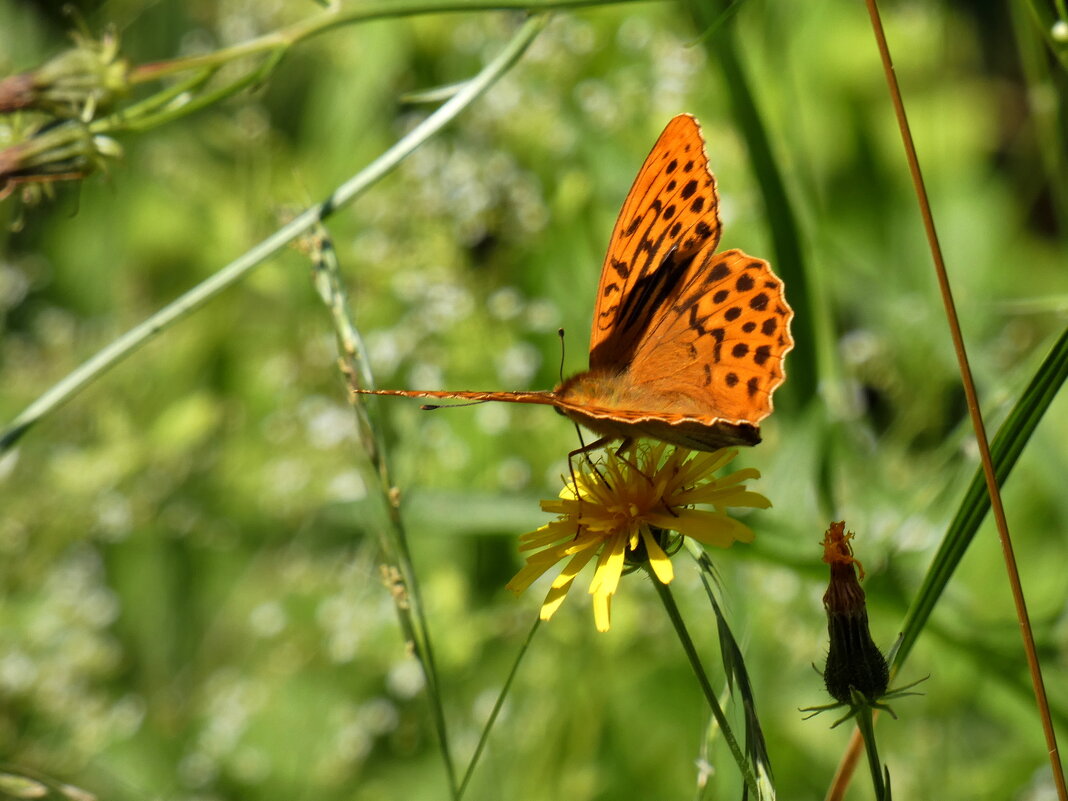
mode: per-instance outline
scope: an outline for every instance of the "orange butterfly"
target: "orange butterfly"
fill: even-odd
[[[474,392],[355,390],[365,394],[546,404],[603,437],[583,451],[615,439],[647,437],[706,452],[730,445],[754,445],[760,441],[759,423],[772,412],[772,393],[784,381],[783,359],[794,343],[789,330],[793,312],[784,297],[782,284],[766,262],[737,250],[715,253],[721,233],[715,180],[709,168],[699,124],[687,113],[671,119],[638,174],[617,219],[601,274],[591,335],[589,369],[564,381],[552,391]]]

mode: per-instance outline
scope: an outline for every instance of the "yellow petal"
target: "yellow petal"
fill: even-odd
[[[594,595],[593,602],[596,628],[600,632],[607,632],[610,628],[610,616],[611,594],[600,592]]]
[[[611,594],[616,591],[622,572],[627,541],[625,535],[616,535],[606,540],[595,573],[590,589],[590,594],[601,593]]]
[[[706,544],[721,547],[727,547],[737,540],[750,543],[754,537],[753,532],[746,526],[723,513],[707,510],[680,509],[676,516],[661,514],[647,516],[647,523],[663,528],[673,530]]]
[[[642,527],[641,533],[649,559],[650,566],[659,581],[663,584],[669,584],[674,578],[673,567],[669,558],[646,527]]]
[[[530,585],[548,570],[555,563],[547,563],[543,565],[536,565],[528,563],[507,583],[506,588],[516,594],[517,596],[530,587]]]
[[[562,586],[572,581],[582,569],[585,565],[596,553],[596,549],[588,549],[574,555],[561,572],[552,583],[554,587]]]
[[[698,504],[710,504],[720,507],[737,507],[768,508],[772,505],[769,500],[761,494],[748,491],[744,486],[718,487],[714,485],[707,485],[679,495],[675,500],[681,505]]]
[[[526,550],[543,547],[564,538],[569,538],[575,535],[576,524],[565,521],[554,521],[534,531],[519,535],[520,550]]]
[[[554,580],[541,608],[540,619],[548,621],[553,615],[562,603],[575,578],[596,551],[591,549],[585,552],[577,554],[572,558],[561,572]]]
[[[544,621],[549,621],[562,604],[570,587],[570,583],[561,587],[551,587],[540,609],[539,618]]]

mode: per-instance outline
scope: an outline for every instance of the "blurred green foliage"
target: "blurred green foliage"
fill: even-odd
[[[448,795],[416,663],[406,654],[389,594],[380,582],[374,532],[383,519],[337,369],[331,321],[311,285],[307,260],[291,250],[145,348],[30,432],[0,463],[0,763],[118,799],[444,798]],[[714,555],[751,673],[782,797],[822,798],[848,734],[795,711],[825,701],[812,665],[826,654],[819,538],[832,517],[857,532],[875,636],[887,647],[977,464],[952,350],[868,19],[858,4],[748,1],[730,21],[803,235],[807,308],[818,395],[786,395],[764,427],[766,441],[739,461],[759,468],[774,509],[747,516],[758,542]],[[329,224],[379,386],[428,389],[549,389],[558,377],[557,326],[567,330],[567,372],[581,370],[600,262],[617,211],[637,168],[669,116],[687,110],[701,119],[722,199],[725,245],[772,258],[770,227],[722,77],[683,9],[664,3],[560,13],[511,74],[442,134]],[[82,360],[272,231],[285,211],[311,202],[370,161],[426,112],[403,95],[465,79],[504,43],[522,15],[502,12],[388,19],[335,31],[297,47],[261,87],[181,122],[121,141],[126,155],[104,175],[63,186],[43,205],[0,204],[0,409],[6,422]],[[886,23],[991,432],[997,427],[1064,325],[1068,282],[1065,75],[1019,4],[888,4]],[[435,643],[453,744],[463,765],[541,599],[539,589],[517,600],[502,589],[519,565],[514,536],[544,522],[536,500],[556,494],[575,432],[547,409],[490,405],[428,414],[402,399],[379,402]],[[538,633],[467,797],[471,799],[691,797],[707,714],[654,592],[631,578],[617,600],[611,633],[597,636],[582,590]],[[922,696],[895,704],[902,719],[879,724],[898,798],[1039,798],[1049,791],[1048,769],[993,527],[987,523],[950,585],[903,678],[932,673]],[[1068,589],[1064,581],[1068,415],[1058,399],[1006,485],[1006,502],[1058,721],[1068,709]],[[80,5],[90,29],[117,24],[124,56],[135,64],[231,45],[314,12],[314,5],[113,1]],[[0,75],[31,69],[65,47],[70,23],[53,4],[0,0]],[[695,572],[683,566],[675,587],[683,612],[713,665],[714,623]],[[718,742],[707,797],[732,797],[738,781]]]

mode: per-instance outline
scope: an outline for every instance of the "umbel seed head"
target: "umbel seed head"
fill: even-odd
[[[889,680],[889,671],[887,661],[872,639],[869,628],[865,596],[858,579],[864,575],[863,566],[853,555],[853,549],[849,542],[855,535],[851,532],[846,535],[844,521],[831,524],[825,535],[823,561],[830,565],[830,583],[822,601],[828,616],[829,650],[823,675],[827,691],[836,700],[845,704],[852,704],[851,689],[860,692],[870,701],[875,701],[886,693]]]

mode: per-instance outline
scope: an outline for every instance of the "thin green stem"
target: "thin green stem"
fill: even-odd
[[[489,735],[509,692],[514,679],[529,647],[541,622],[540,618],[536,619],[519,651],[480,736],[477,746],[460,784],[457,796],[462,797],[470,781],[485,746],[488,741]]]
[[[750,793],[756,798],[760,797],[755,776],[744,754],[735,737],[728,721],[701,663],[699,656],[668,586],[662,583],[647,565],[645,569],[665,608],[711,710],[722,732],[725,740],[738,766],[744,782]]]
[[[406,530],[395,499],[398,494],[391,479],[385,451],[379,444],[384,441],[357,394],[349,393],[349,400],[356,414],[361,443],[379,478],[379,489],[387,509],[390,525],[386,528],[378,528],[378,539],[395,608],[403,634],[421,665],[427,684],[427,692],[443,761],[452,788],[456,785],[439,679],[415,570],[408,553]],[[316,246],[313,258],[315,286],[331,314],[340,353],[341,369],[350,382],[360,382],[370,375],[363,342],[352,318],[335,250],[325,230],[318,226],[318,233],[312,238]]]
[[[856,722],[863,738],[873,783],[875,797],[879,801],[889,801],[888,786],[884,780],[884,770],[878,753],[874,727],[872,708],[867,702],[860,702],[856,714]]]
[[[157,127],[188,115],[219,102],[236,94],[240,91],[265,79],[285,56],[287,50],[280,47],[270,54],[261,65],[234,80],[207,92],[197,95],[185,103],[167,107],[160,111],[149,114],[145,112],[151,109],[164,107],[164,103],[146,103],[138,110],[141,114],[134,114],[127,108],[92,123],[93,133],[116,133],[126,131],[142,131]],[[201,75],[197,75],[196,80],[201,80]]]
[[[342,26],[374,20],[431,14],[518,10],[537,13],[560,9],[579,8],[609,4],[608,0],[464,0],[460,2],[423,2],[399,3],[394,0],[379,0],[379,2],[343,4],[335,3],[326,11],[299,21],[287,27],[236,45],[200,55],[142,65],[132,71],[130,79],[134,83],[143,83],[191,69],[217,68],[243,57],[259,55],[292,45]],[[613,0],[612,4],[635,2],[645,2],[649,0]]]
[[[198,309],[223,291],[242,279],[256,267],[296,238],[352,201],[393,169],[405,158],[450,122],[492,86],[519,58],[546,23],[546,15],[536,15],[525,23],[499,55],[450,99],[369,165],[340,186],[323,201],[310,208],[206,280],[115,340],[54,385],[15,418],[0,434],[0,452],[6,451],[33,425],[68,401],[88,384],[126,358],[161,332]]]

